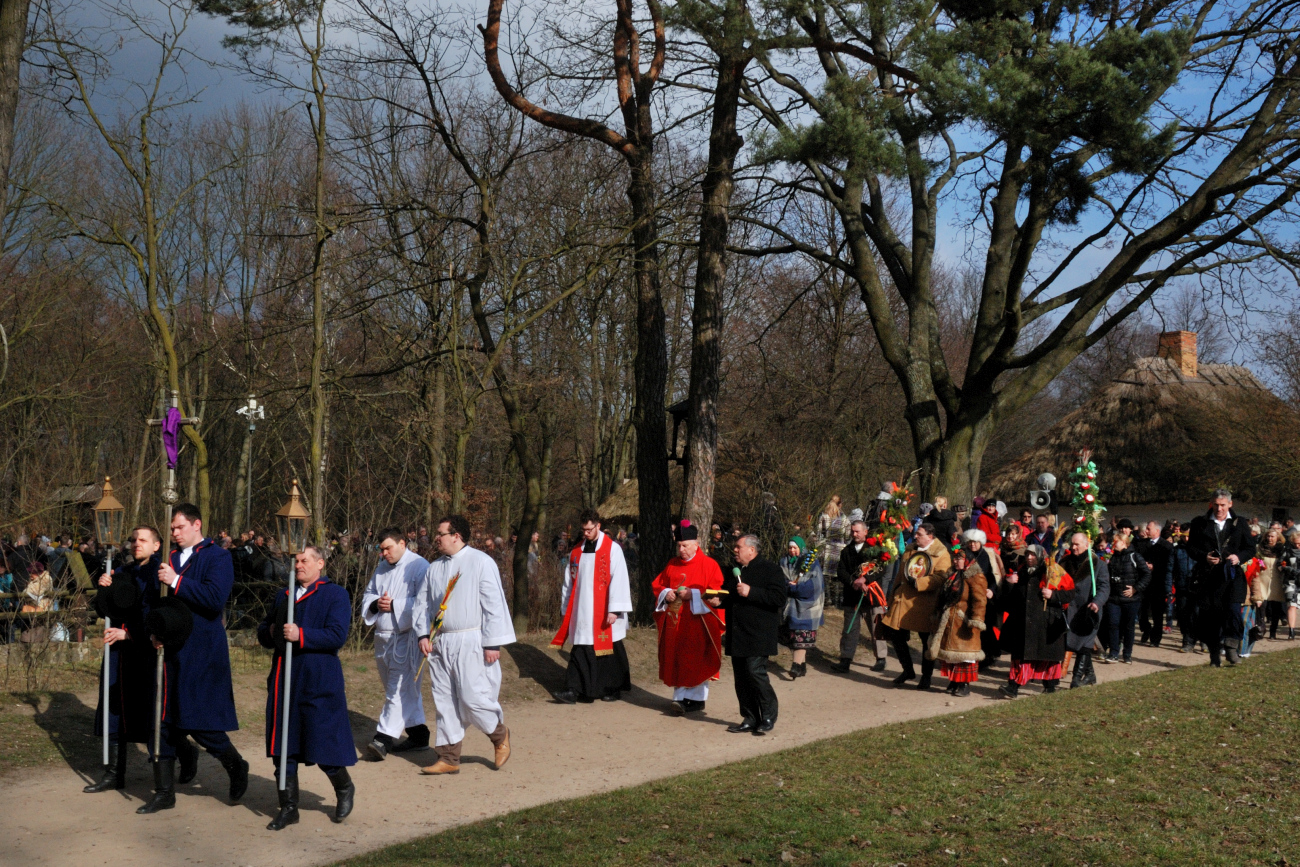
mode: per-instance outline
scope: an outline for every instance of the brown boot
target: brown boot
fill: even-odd
[[[502,722],[489,736],[495,748],[494,761],[494,768],[500,770],[511,755],[509,730]]]
[[[422,768],[420,773],[424,775],[438,775],[459,774],[460,766],[461,741],[455,744],[439,745],[434,748],[438,756],[438,761],[431,766]]]

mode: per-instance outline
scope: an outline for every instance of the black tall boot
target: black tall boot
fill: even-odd
[[[233,746],[219,758],[230,779],[229,797],[232,802],[237,802],[246,792],[248,785],[249,765],[247,761],[243,760],[239,752]]]
[[[197,774],[199,750],[186,736],[176,750],[179,766],[177,781],[181,786],[193,781]]]
[[[1075,656],[1071,681],[1070,686],[1071,689],[1078,688],[1084,685],[1087,673],[1086,655],[1082,652],[1078,652]]]
[[[1085,685],[1096,685],[1097,679],[1094,666],[1093,654],[1090,650],[1084,653],[1085,659],[1084,663],[1085,667]]]
[[[176,758],[172,757],[166,758],[156,758],[153,764],[155,785],[153,797],[149,802],[137,809],[137,814],[151,814],[162,810],[174,808],[176,802],[174,788]]]
[[[299,798],[298,776],[296,770],[288,773],[284,790],[277,787],[278,799],[280,810],[277,816],[266,826],[268,830],[278,831],[288,826],[299,822],[298,802]]]
[[[119,790],[125,788],[125,774],[127,751],[125,747],[112,742],[109,749],[109,763],[103,767],[103,774],[99,782],[84,787],[82,792],[95,793],[112,790]]]
[[[331,821],[341,823],[353,810],[355,791],[355,787],[346,768],[340,768],[328,776],[336,793],[336,808]]]

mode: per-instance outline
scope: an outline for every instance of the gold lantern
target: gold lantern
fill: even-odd
[[[96,536],[100,544],[109,547],[116,547],[122,542],[125,511],[123,506],[114,495],[110,478],[106,476],[102,491],[102,497],[94,507]]]
[[[307,544],[307,534],[311,516],[303,502],[298,480],[294,479],[289,502],[276,513],[276,518],[279,542],[283,552],[291,556],[301,553]]]

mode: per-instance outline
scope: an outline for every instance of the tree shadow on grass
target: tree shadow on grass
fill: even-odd
[[[91,778],[100,768],[99,739],[89,736],[93,730],[95,710],[71,692],[33,693],[20,694],[20,699],[34,709],[34,722],[43,730],[68,766],[89,782]],[[48,701],[43,711],[40,706],[46,697]]]

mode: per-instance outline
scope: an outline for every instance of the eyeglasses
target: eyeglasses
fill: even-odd
[[[451,537],[457,534],[453,532],[440,532],[435,534],[434,538],[440,538],[444,536]]]

